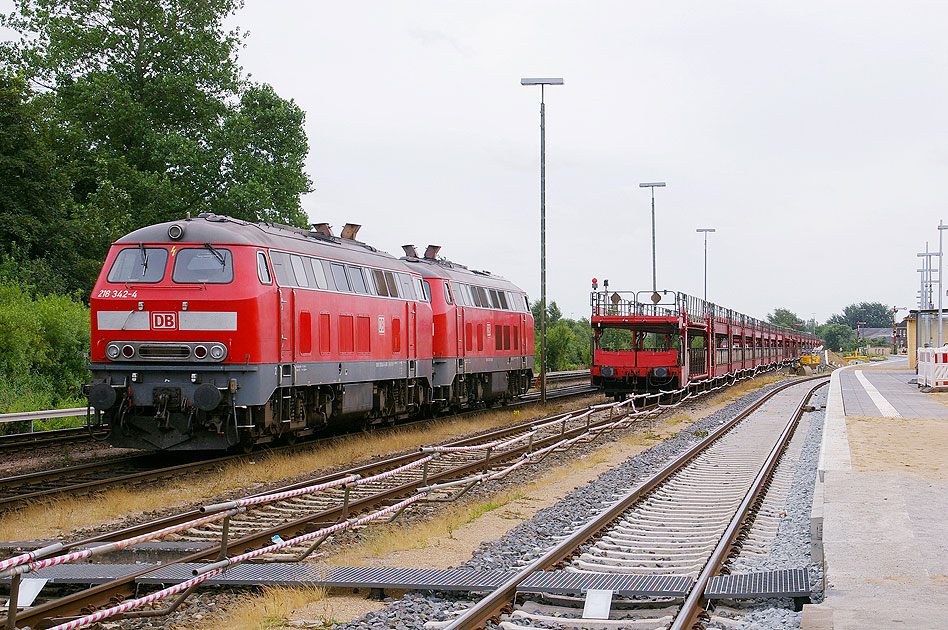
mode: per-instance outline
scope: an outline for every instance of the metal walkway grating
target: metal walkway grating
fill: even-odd
[[[287,563],[262,564],[246,563],[228,568],[223,574],[207,580],[207,584],[240,586],[259,585],[287,585],[310,584],[327,587],[364,588],[385,588],[401,590],[438,590],[475,592],[492,591],[514,575],[515,571],[478,571],[467,569],[449,569],[443,570],[379,567],[321,567],[312,565]],[[685,576],[643,576],[616,574],[551,571],[536,573],[517,589],[522,592],[563,594],[584,592],[590,589],[609,589],[622,596],[684,597],[692,579]],[[140,564],[73,564],[56,566],[31,573],[30,577],[45,578],[52,584],[100,584],[141,571],[149,566]],[[173,584],[189,579],[206,564],[153,565],[153,570],[135,580],[139,584]]]
[[[810,595],[809,575],[806,569],[795,568],[781,570],[716,576],[711,578],[704,594],[707,599],[738,598],[793,597],[802,597]]]
[[[479,571],[468,569],[448,569],[442,570],[384,567],[322,567],[306,564],[283,563],[263,564],[246,563],[230,567],[222,574],[208,580],[207,584],[240,586],[313,584],[318,586],[352,588],[386,588],[400,590],[435,590],[477,592],[492,591],[514,575],[514,571]],[[526,593],[581,594],[591,589],[606,589],[624,597],[685,597],[694,580],[690,577],[679,575],[660,576],[562,571],[537,572],[520,585],[517,591]],[[805,569],[789,569],[774,571],[712,577],[704,595],[710,599],[733,598],[800,597],[810,595],[809,575]],[[102,584],[150,568],[142,564],[70,564],[51,567],[33,573],[28,576],[47,579],[49,584]],[[153,570],[135,580],[140,585],[174,584],[191,578],[194,571],[201,571],[206,564],[152,565]],[[0,583],[10,583],[9,577]]]
[[[615,595],[646,597],[685,597],[694,580],[690,576],[668,575],[663,576],[610,573],[593,573],[562,571],[537,572],[517,588],[519,592],[564,594],[571,593],[582,593],[590,589],[603,589],[612,590]]]

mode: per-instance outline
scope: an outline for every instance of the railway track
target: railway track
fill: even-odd
[[[219,468],[223,465],[246,458],[246,454],[230,454],[209,459],[205,457],[190,462],[196,455],[180,454],[173,456],[181,462],[171,466],[167,465],[167,454],[145,453],[55,469],[0,478],[0,512],[19,506],[26,502],[98,491],[116,486],[141,484]],[[597,391],[588,385],[568,385],[547,393],[549,399],[577,396]],[[329,438],[310,440],[294,445],[268,446],[262,452],[275,453],[290,452],[314,446]],[[535,403],[540,394],[531,393],[524,396],[513,405]],[[423,420],[399,425],[403,427],[411,424],[427,422]]]
[[[620,427],[630,425],[667,406],[668,401],[657,400],[645,410],[626,406],[626,413],[618,413],[613,403],[504,429],[430,449],[425,453],[412,453],[289,486],[270,494],[278,499],[246,498],[244,503],[210,507],[209,512],[247,508],[248,512],[229,516],[226,523],[187,526],[186,530],[174,535],[178,540],[205,542],[206,548],[166,564],[208,562],[225,554],[256,554],[281,537],[288,541],[257,560],[274,561],[302,558],[313,543],[313,536],[358,523],[347,516],[374,510],[399,512],[411,502],[445,500],[491,478],[497,478],[522,465],[548,456],[553,450],[561,451]],[[139,571],[55,600],[40,604],[20,613],[17,623],[43,628],[78,612],[123,599],[135,590],[136,579],[155,569],[146,566]],[[97,546],[149,535],[162,528],[179,527],[201,516],[204,511],[191,511],[69,544],[63,551]],[[305,489],[319,488],[318,495]],[[326,531],[319,528],[335,522]]]
[[[563,414],[513,427],[509,427],[439,446],[438,455],[411,453],[285,487],[269,494],[295,493],[306,487],[330,485],[354,477],[366,479],[365,484],[333,487],[316,495],[304,494],[266,503],[228,520],[227,554],[234,554],[265,547],[275,536],[291,539],[322,524],[344,521],[348,515],[380,507],[391,506],[419,489],[475,474],[485,475],[529,452],[545,456],[543,449],[566,440],[594,439],[603,431],[610,430],[617,421],[606,405],[577,414]],[[136,578],[154,569],[150,566],[139,572],[27,609],[16,618],[19,626],[46,627],[54,620],[128,596],[134,591]],[[202,517],[203,511],[195,510],[72,543],[62,550],[67,551],[141,536]],[[190,528],[175,539],[207,542],[207,549],[180,558],[177,562],[201,562],[217,558],[222,549],[221,538],[223,523]],[[278,561],[299,556],[309,545],[309,541],[286,548],[263,559],[267,561]],[[447,499],[456,490],[445,488],[430,491],[432,500]],[[498,442],[504,443],[488,450],[467,450],[473,445]],[[427,464],[417,465],[419,458],[429,460]],[[246,499],[253,502],[259,494]]]
[[[624,621],[634,628],[692,628],[703,612],[705,587],[722,568],[752,516],[754,505],[759,501],[810,395],[828,381],[810,382],[824,377],[814,377],[778,388],[667,465],[543,555],[511,576],[504,584],[452,622],[442,626],[448,630],[467,630],[481,627],[489,620],[499,621],[502,628],[524,630],[529,628],[574,627],[597,623],[598,619],[583,619],[584,601],[581,597],[529,595],[513,609],[505,612],[520,586],[539,573],[559,566],[564,574],[606,574],[655,578],[663,576],[684,577],[692,585],[683,598],[670,597],[627,598],[609,619],[614,626]]]

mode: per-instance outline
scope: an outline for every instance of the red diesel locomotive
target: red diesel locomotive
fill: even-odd
[[[820,343],[819,337],[771,324],[686,294],[668,291],[621,292],[595,291],[591,295],[593,339],[594,343],[591,382],[619,401],[630,394],[671,392],[702,382],[768,366],[789,363]]]
[[[154,450],[222,449],[305,435],[333,424],[380,422],[475,403],[508,399],[527,391],[533,375],[533,321],[523,292],[507,280],[434,258],[438,249],[432,247],[420,258],[409,245],[401,260],[354,239],[360,226],[348,224],[338,238],[322,223],[312,231],[203,214],[196,218],[149,226],[130,233],[113,244],[92,294],[91,380],[87,396],[115,446]]]

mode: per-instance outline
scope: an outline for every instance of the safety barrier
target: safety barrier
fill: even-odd
[[[948,388],[948,346],[943,346],[939,348],[918,348],[918,377],[917,382],[920,387],[941,388]]]

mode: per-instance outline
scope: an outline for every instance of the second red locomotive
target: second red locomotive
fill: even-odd
[[[90,401],[110,430],[110,442],[118,446],[161,450],[220,449],[304,435],[332,424],[377,422],[474,403],[508,399],[527,391],[533,375],[533,321],[524,292],[513,284],[494,275],[436,259],[437,247],[418,257],[410,246],[401,260],[355,240],[359,226],[348,224],[338,238],[322,223],[310,231],[280,225],[252,223],[212,214],[146,227],[119,239],[111,248],[92,294],[92,329]]]

